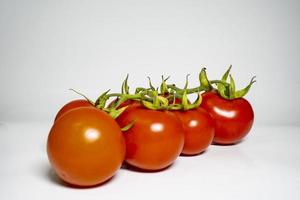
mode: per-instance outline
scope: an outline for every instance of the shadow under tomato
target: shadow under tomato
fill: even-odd
[[[205,154],[207,154],[205,153],[209,150],[207,149],[197,154],[187,155],[189,154],[180,154],[180,157],[194,157],[199,156]]]
[[[114,179],[116,175],[115,175],[109,179],[102,183],[90,186],[80,186],[71,184],[64,181],[57,176],[55,172],[49,165],[43,167],[43,175],[47,180],[56,185],[58,185],[64,187],[78,189],[86,189],[93,188],[106,185]]]
[[[164,168],[156,170],[147,170],[136,167],[129,164],[125,162],[124,162],[121,168],[122,169],[123,169],[134,172],[141,173],[158,173],[172,168],[173,166],[174,168],[175,163],[173,163],[170,165]]]
[[[239,141],[234,143],[226,144],[222,144],[213,142],[212,145],[219,146],[232,146],[237,145],[243,142],[245,140],[241,140]]]

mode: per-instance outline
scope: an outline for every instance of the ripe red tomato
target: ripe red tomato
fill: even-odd
[[[221,144],[233,144],[238,142],[247,135],[251,128],[254,120],[254,113],[252,108],[249,102],[245,99],[241,98],[230,100],[225,99],[221,97],[218,93],[214,91],[206,92],[202,95],[202,102],[201,106],[211,115],[215,122],[215,132],[214,143]]]
[[[91,186],[102,183],[112,177],[120,167],[125,157],[125,142],[118,124],[105,112],[95,108],[89,107],[84,107],[82,108],[74,109],[68,112],[57,120],[52,127],[48,136],[47,149],[48,157],[51,164],[58,176],[65,181],[71,184],[81,186]]]
[[[64,105],[59,111],[56,116],[54,121],[55,121],[67,112],[75,108],[84,107],[92,107],[93,105],[89,102],[87,100],[81,99],[77,99],[79,100],[74,100]]]
[[[176,111],[174,112],[178,118],[179,118],[182,123],[185,134],[185,138],[184,147],[182,153],[182,154],[187,155],[195,155],[201,153],[212,143],[214,136],[214,122],[210,115],[202,108],[199,107],[199,108],[186,111]]]
[[[126,162],[133,166],[146,170],[159,170],[171,165],[180,154],[184,144],[184,132],[180,121],[171,111],[162,111],[150,110],[138,105],[134,105],[127,108],[117,119],[117,121],[121,128],[134,121],[134,125],[129,130],[124,133],[126,144]]]

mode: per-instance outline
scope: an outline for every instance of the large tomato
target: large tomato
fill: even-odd
[[[185,134],[185,138],[184,147],[182,153],[182,154],[187,155],[195,155],[200,153],[204,151],[210,145],[213,140],[214,136],[214,122],[210,115],[202,108],[199,107],[199,108],[186,111],[176,111],[174,112],[178,118],[179,118],[182,123]]]
[[[247,135],[251,128],[254,120],[254,113],[252,108],[249,102],[245,98],[240,98],[229,100],[222,98],[218,93],[214,91],[206,92],[202,95],[202,102],[201,106],[210,113],[215,122],[215,132],[214,143],[221,144],[233,144],[238,142]]]
[[[66,104],[60,109],[55,118],[55,121],[67,112],[75,108],[84,107],[92,107],[93,105],[89,102],[87,100],[81,99],[76,99],[78,100],[74,100]]]
[[[162,111],[150,110],[138,105],[134,105],[127,108],[117,119],[117,121],[121,127],[123,127],[130,123],[134,122],[134,125],[129,130],[124,133],[126,144],[126,162],[133,166],[146,170],[159,170],[171,165],[180,154],[184,144],[184,132],[180,121],[171,111]]]
[[[91,186],[102,183],[112,177],[120,167],[125,157],[125,142],[118,124],[105,112],[95,108],[89,107],[84,107],[71,110],[58,119],[54,124],[51,129],[48,137],[47,148],[48,157],[52,166],[59,177],[70,184],[81,186]]]

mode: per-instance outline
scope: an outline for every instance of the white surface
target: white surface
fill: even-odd
[[[47,135],[50,128],[50,123],[1,123],[0,128],[0,200],[24,200],[70,199],[74,200],[81,199],[95,199],[99,200],[122,199],[138,200],[145,199],[204,199],[270,199],[274,200],[278,199],[300,199],[300,153],[299,149],[300,139],[300,127],[277,127],[266,126],[254,127],[249,136],[240,144],[233,146],[210,146],[207,152],[195,157],[180,157],[169,169],[155,173],[144,173],[121,169],[113,179],[102,186],[86,189],[69,188],[60,183],[51,170],[45,150]]]
[[[171,76],[170,81],[183,86],[186,74],[191,73],[190,86],[196,86],[198,74],[202,66],[207,66],[209,78],[219,78],[229,64],[233,64],[233,73],[238,88],[244,87],[253,75],[257,75],[257,82],[247,97],[254,107],[257,124],[271,124],[300,125],[300,109],[294,109],[295,102],[300,102],[300,93],[295,91],[300,85],[299,73],[300,55],[300,0],[165,0],[91,0],[87,1],[77,0],[0,0],[0,90],[1,94],[0,113],[0,121],[29,119],[35,121],[42,119],[50,121],[58,108],[73,98],[79,98],[67,89],[72,88],[79,90],[93,99],[106,90],[119,91],[122,80],[128,72],[130,87],[143,86],[147,84],[146,76],[151,76],[154,83],[158,83],[162,74]]]

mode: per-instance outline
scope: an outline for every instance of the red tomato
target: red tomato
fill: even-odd
[[[67,112],[75,108],[84,107],[92,107],[93,105],[89,102],[87,100],[81,99],[77,99],[79,100],[74,100],[66,104],[60,109],[55,118],[55,121]]]
[[[112,177],[120,167],[125,157],[125,142],[118,124],[105,112],[95,108],[89,107],[84,107],[82,108],[74,109],[68,112],[57,120],[52,127],[48,136],[47,149],[48,157],[52,166],[59,177],[70,184],[81,186],[91,186],[102,183]]]
[[[174,112],[176,115],[180,120],[182,122],[183,128],[185,132],[185,138],[184,147],[182,153],[182,154],[187,155],[194,155],[198,154],[202,152],[212,143],[214,136],[214,122],[210,115],[202,108],[198,108],[196,109],[185,111],[176,111]]]
[[[246,99],[242,98],[235,99],[229,100],[222,98],[217,92],[212,91],[206,92],[202,95],[203,100],[201,106],[211,115],[215,122],[215,132],[214,143],[221,144],[233,144],[238,142],[247,135],[251,128],[254,120],[254,113],[252,108],[250,104]]]
[[[127,108],[117,119],[117,121],[121,128],[134,121],[134,125],[129,130],[124,133],[126,144],[126,162],[133,166],[146,170],[159,170],[171,165],[180,154],[182,150],[184,142],[184,132],[181,123],[173,113],[169,111],[160,111],[150,110],[138,105],[134,105]]]

